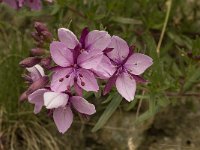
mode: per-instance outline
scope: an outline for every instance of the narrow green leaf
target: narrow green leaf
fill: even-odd
[[[142,21],[140,20],[130,18],[118,17],[114,17],[110,19],[113,20],[113,21],[125,24],[140,24],[138,25],[142,24]]]
[[[200,79],[200,68],[197,68],[192,75],[185,83],[183,87],[183,92],[185,92],[191,89],[193,85],[197,82],[198,79]]]
[[[96,132],[98,130],[103,127],[108,120],[118,107],[122,100],[122,98],[117,92],[113,97],[111,101],[108,106],[107,106],[105,110],[95,125],[92,130],[92,132]]]

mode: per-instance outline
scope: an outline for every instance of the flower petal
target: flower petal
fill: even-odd
[[[139,75],[142,74],[145,70],[153,64],[153,62],[152,58],[151,58],[148,56],[143,54],[137,53],[135,53],[131,55],[128,59],[124,66],[129,70],[127,71],[131,71],[129,72],[135,75]]]
[[[55,41],[51,43],[50,46],[50,50],[51,56],[55,63],[60,66],[65,67],[70,66],[73,62],[73,53],[67,48],[66,44],[65,44],[61,42]]]
[[[85,40],[85,49],[90,50],[98,50],[102,51],[108,46],[111,41],[111,38],[109,34],[107,33],[109,32],[103,31],[94,30],[90,32],[89,32],[86,37]]]
[[[25,5],[27,5],[29,7],[33,10],[40,10],[42,7],[41,0],[27,0],[25,1]]]
[[[79,42],[76,36],[73,32],[68,29],[64,28],[60,28],[59,30],[58,28],[58,36],[60,41],[66,44],[67,48],[72,49],[74,49],[79,43]]]
[[[93,73],[92,72],[85,69],[79,69],[77,73],[78,74],[77,83],[81,88],[87,91],[93,91],[97,92],[99,89],[98,85]]]
[[[51,85],[51,89],[56,92],[62,92],[68,90],[68,87],[69,89],[72,85],[73,87],[74,81],[74,74],[72,73],[72,69],[70,68],[63,68],[53,74],[52,76]]]
[[[91,115],[95,113],[96,112],[95,107],[94,105],[90,103],[86,100],[83,98],[79,96],[73,96],[70,100],[70,101],[75,109],[79,112],[83,114]]]
[[[112,36],[111,41],[111,42],[108,47],[109,48],[113,48],[113,50],[107,53],[108,57],[112,59],[114,61],[119,63],[121,62],[128,56],[129,52],[129,48],[128,44],[124,40],[117,36]]]
[[[30,72],[31,79],[34,81],[38,80],[40,78],[45,75],[44,73],[44,69],[39,65],[35,65],[35,66],[28,68],[26,68],[28,72]]]
[[[44,105],[45,105],[47,109],[51,109],[61,107],[63,107],[67,104],[69,96],[68,95],[63,93],[49,92],[45,92],[44,95]]]
[[[80,67],[81,66],[83,68],[88,69],[95,68],[101,61],[103,57],[103,53],[101,51],[97,50],[92,50],[94,51],[88,51],[90,52],[85,51],[81,53],[78,57],[78,60],[77,61]]]
[[[34,92],[28,96],[28,100],[31,104],[35,104],[34,111],[35,114],[39,113],[41,111],[42,107],[44,104],[44,100],[43,96],[45,92],[49,92],[48,91],[47,89],[38,89],[38,90]]]
[[[134,98],[135,93],[136,89],[136,82],[129,74],[125,73],[121,73],[118,77],[116,81],[116,87],[119,93],[128,101],[132,101]]]
[[[4,2],[10,6],[11,7],[15,9],[17,9],[18,8],[17,3],[16,1],[12,0],[3,0],[3,2]]]
[[[73,119],[73,114],[70,107],[68,106],[64,107],[65,108],[61,107],[60,107],[54,110],[53,114],[53,118],[55,123],[57,127],[59,132],[61,133],[65,133],[68,130],[72,123]]]
[[[104,55],[103,56],[102,61],[94,68],[92,70],[96,75],[97,73],[97,76],[101,79],[107,79],[111,77],[114,73],[116,71],[116,67],[110,62],[109,58]]]

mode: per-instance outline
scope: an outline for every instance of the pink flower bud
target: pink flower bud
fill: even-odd
[[[32,83],[29,87],[27,91],[27,95],[28,95],[39,89],[43,88],[48,84],[49,80],[48,76],[44,76],[42,77],[36,81]]]
[[[19,99],[21,101],[23,101],[27,99],[27,93],[26,95],[27,91],[26,91],[22,93]]]
[[[40,62],[41,59],[36,57],[30,57],[26,58],[19,63],[20,66],[25,67],[29,67],[27,68],[32,67]]]
[[[48,31],[48,30],[47,26],[43,23],[39,22],[35,22],[34,26],[38,33],[41,33],[43,31]]]
[[[32,32],[31,34],[35,41],[40,41],[40,37],[38,33],[36,32]]]
[[[34,56],[41,56],[45,54],[45,50],[41,48],[35,48],[31,49],[31,54]]]
[[[48,31],[42,31],[41,33],[43,36],[45,41],[50,42],[51,42],[53,38],[52,37],[52,33],[51,33]]]
[[[41,59],[41,65],[46,68],[50,68],[51,63],[51,59],[52,58],[49,57]]]

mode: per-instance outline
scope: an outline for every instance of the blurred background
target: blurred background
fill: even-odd
[[[199,150],[200,144],[200,36],[200,0],[106,0],[58,0],[52,4],[44,3],[42,11],[30,11],[27,7],[16,11],[4,4],[0,3],[0,150],[108,150]],[[19,102],[19,96],[27,88],[21,76],[25,71],[18,65],[21,60],[30,55],[30,50],[35,47],[31,34],[34,30],[34,21],[40,21],[46,23],[49,29],[57,39],[56,31],[60,27],[67,27],[79,36],[83,27],[89,27],[91,30],[96,29],[103,29],[108,31],[112,35],[118,35],[125,39],[130,45],[134,44],[137,51],[151,56],[154,60],[153,66],[144,74],[144,78],[150,82],[146,85],[138,85],[135,101],[128,103],[124,100],[112,111],[113,102],[117,97],[110,98],[101,96],[101,93],[87,95],[88,99],[97,106],[98,104],[96,115],[92,116],[89,121],[81,120],[77,117],[68,132],[63,135],[58,132],[51,118],[47,117],[45,110],[38,115],[33,115],[33,106],[26,102]],[[94,133],[94,128],[101,128]],[[102,119],[99,124],[98,119]],[[161,33],[165,36],[162,38]]]

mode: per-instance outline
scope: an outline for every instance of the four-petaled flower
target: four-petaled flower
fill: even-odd
[[[107,32],[95,30],[90,32],[86,29],[83,30],[80,40],[78,41],[77,37],[69,30],[61,27],[58,31],[58,36],[60,41],[55,41],[51,43],[50,47],[50,51],[53,61],[58,65],[54,71],[52,78],[51,85],[51,90],[58,92],[62,92],[70,89],[70,87],[74,85],[76,92],[81,96],[81,89],[88,91],[93,91],[97,92],[99,89],[98,85],[92,70],[96,70],[98,66],[102,60],[103,56],[103,50],[107,47],[110,42],[110,36]]]
[[[140,75],[149,67],[153,64],[152,58],[146,55],[139,53],[133,53],[133,51],[128,45],[125,41],[117,36],[113,36],[109,45],[108,48],[111,48],[112,50],[105,54],[110,58],[112,64],[114,65],[116,69],[114,74],[112,76],[108,81],[106,86],[104,90],[104,94],[107,94],[110,90],[114,84],[115,84],[118,91],[127,101],[132,101],[134,98],[135,93],[136,89],[136,81],[142,81],[142,78],[138,76]]]
[[[35,104],[35,108],[34,111],[35,113],[39,113],[42,107],[45,106],[46,106],[46,108],[53,111],[53,118],[56,125],[60,133],[65,133],[71,125],[73,121],[73,118],[72,107],[81,114],[90,115],[94,114],[96,112],[95,107],[93,104],[91,104],[83,98],[79,96],[72,96],[65,93],[61,93],[50,91],[46,89],[40,89],[29,95],[28,100],[29,98],[29,102]]]

